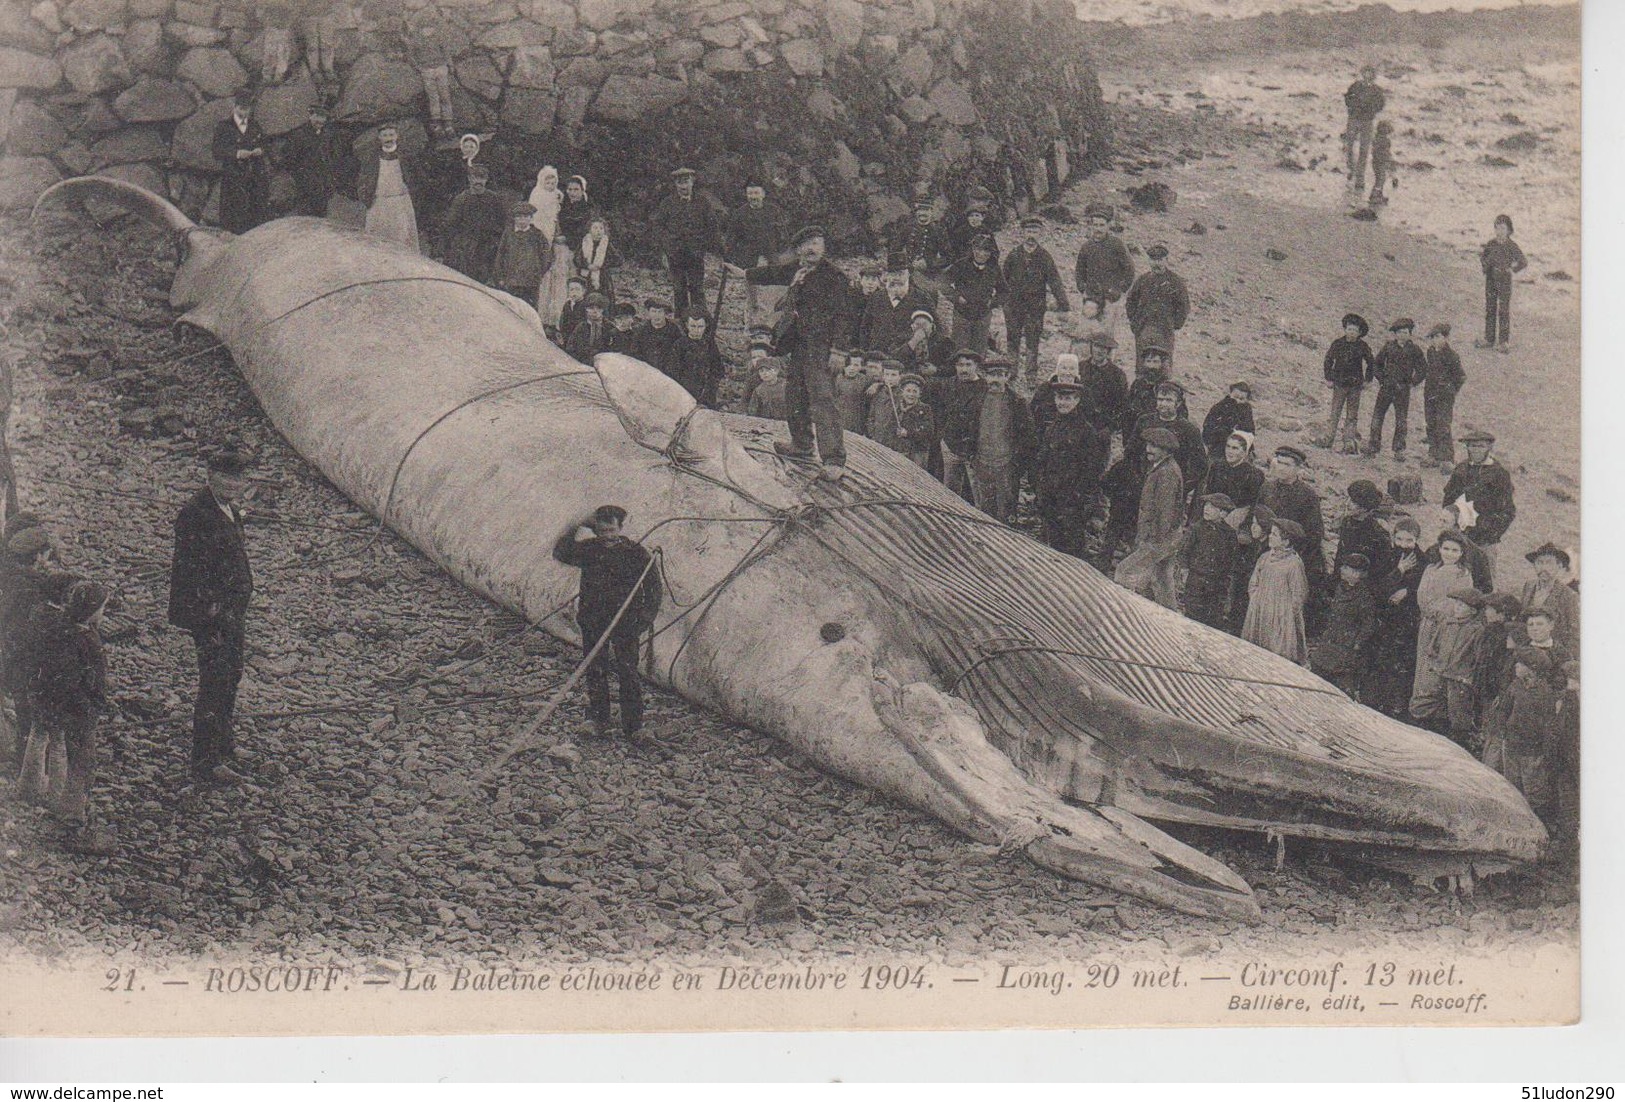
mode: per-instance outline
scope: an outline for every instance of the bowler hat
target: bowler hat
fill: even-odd
[[[1408,317],[1402,317],[1395,320],[1389,327],[1389,331],[1393,333],[1408,330],[1414,331],[1415,327],[1415,321]]]
[[[1169,452],[1177,451],[1179,442],[1173,432],[1164,428],[1153,428],[1143,434],[1143,443],[1161,448]]]
[[[235,476],[242,476],[251,465],[250,456],[243,450],[229,446],[212,453],[207,462],[207,469],[212,472]]]
[[[1378,507],[1382,500],[1382,494],[1380,490],[1372,481],[1365,479],[1360,479],[1348,485],[1347,493],[1351,501],[1361,509],[1373,509]]]
[[[1482,443],[1493,444],[1496,438],[1493,433],[1480,429],[1475,429],[1463,434],[1457,439],[1462,443]]]
[[[1346,328],[1351,325],[1357,327],[1360,336],[1364,338],[1369,332],[1370,326],[1366,319],[1359,314],[1350,312],[1344,315],[1342,319],[1342,327]]]
[[[1571,565],[1571,559],[1568,553],[1551,542],[1547,541],[1524,556],[1532,564],[1543,556],[1552,556],[1557,560],[1563,569],[1568,570]]]
[[[1299,465],[1307,464],[1307,454],[1300,449],[1291,445],[1279,445],[1274,452],[1275,457],[1294,459]]]
[[[1204,495],[1201,500],[1206,505],[1212,505],[1227,513],[1233,511],[1236,507],[1234,500],[1227,494],[1218,492]]]

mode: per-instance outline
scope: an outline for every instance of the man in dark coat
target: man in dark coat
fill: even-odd
[[[1100,480],[1110,455],[1110,436],[1081,408],[1082,386],[1075,382],[1063,380],[1049,384],[1054,412],[1046,420],[1035,468],[1037,508],[1043,520],[1045,541],[1056,550],[1079,558],[1084,556],[1089,519],[1097,504]]]
[[[266,151],[267,140],[258,122],[253,117],[253,96],[247,92],[239,92],[235,98],[232,115],[216,124],[212,135],[211,153],[221,167],[220,212],[222,226],[229,232],[240,234],[252,229],[268,219],[269,185],[269,162]]]
[[[1084,215],[1088,225],[1088,237],[1078,251],[1075,268],[1075,283],[1082,297],[1100,302],[1102,323],[1115,335],[1121,300],[1134,283],[1136,274],[1134,262],[1121,238],[1108,231],[1114,211],[1107,204],[1089,204]]]
[[[1317,592],[1327,574],[1324,553],[1325,527],[1319,499],[1315,491],[1300,479],[1308,458],[1303,451],[1291,445],[1281,445],[1275,451],[1270,473],[1260,493],[1259,502],[1268,507],[1276,517],[1292,520],[1304,530],[1304,539],[1301,551],[1311,594]]]
[[[1449,323],[1440,323],[1433,326],[1428,335],[1430,342],[1425,353],[1426,365],[1423,394],[1425,427],[1430,460],[1453,468],[1455,460],[1453,419],[1456,395],[1467,380],[1460,357],[1449,344],[1451,329]]]
[[[1218,459],[1230,435],[1238,429],[1250,433],[1256,432],[1251,400],[1251,389],[1247,383],[1238,381],[1230,386],[1226,396],[1209,409],[1202,427],[1202,438],[1212,459]]]
[[[691,302],[704,304],[705,255],[717,248],[719,241],[717,219],[708,201],[694,190],[696,173],[692,168],[680,167],[671,172],[675,191],[663,200],[656,209],[652,222],[661,243],[670,275],[676,314],[683,316]]]
[[[496,253],[511,217],[512,201],[488,188],[489,169],[477,163],[468,169],[468,188],[453,199],[444,222],[440,251],[444,263],[476,280],[487,283],[491,282]]]
[[[981,353],[987,351],[991,312],[1003,304],[1007,292],[1002,271],[995,258],[996,250],[991,235],[981,234],[971,241],[967,255],[960,257],[950,268],[948,274],[948,293],[953,309],[952,338],[954,345]]]
[[[994,518],[1007,523],[1015,518],[1021,478],[1030,470],[1037,446],[1029,407],[1010,386],[1011,362],[1002,356],[989,356],[982,362],[983,383],[956,391],[942,434],[943,443],[966,465],[975,506]]]
[[[989,196],[987,204],[967,193],[967,209],[956,217],[946,229],[948,252],[951,263],[961,260],[969,255],[971,246],[976,238],[986,236],[992,239],[997,227],[988,209],[991,199],[991,193],[977,185],[972,187]],[[996,241],[993,247],[993,263],[998,264],[1000,259]]]
[[[247,489],[248,456],[236,449],[225,449],[212,456],[208,464],[208,484],[192,497],[177,515],[168,616],[170,623],[192,634],[197,650],[199,683],[192,724],[191,770],[194,780],[233,785],[244,778],[233,766],[238,764],[231,719],[243,670],[246,616],[253,590],[253,577],[244,540],[242,513],[238,504]]]
[[[1374,456],[1381,451],[1383,426],[1389,408],[1394,411],[1393,452],[1396,459],[1403,459],[1407,444],[1408,414],[1412,387],[1423,382],[1426,376],[1426,360],[1424,351],[1414,340],[1415,321],[1406,317],[1398,319],[1390,326],[1391,338],[1377,355],[1367,381],[1376,380],[1379,384],[1379,391],[1372,410],[1366,454]]]
[[[730,213],[727,224],[726,259],[738,268],[747,269],[773,262],[783,248],[789,229],[785,224],[786,216],[781,207],[767,199],[765,186],[751,179],[744,189],[745,203]],[[755,324],[763,309],[770,309],[775,303],[765,303],[762,284],[746,284],[748,323]]]
[[[347,137],[329,123],[329,109],[325,103],[318,102],[310,105],[308,121],[287,135],[284,160],[300,196],[298,213],[314,217],[326,217],[332,196],[336,193],[350,153]],[[506,219],[506,208],[498,205],[497,235]]]
[[[608,301],[600,292],[591,292],[583,300],[584,316],[573,328],[566,339],[565,351],[577,361],[590,366],[597,354],[611,350],[611,340],[612,326],[605,316]]]
[[[913,315],[919,311],[935,312],[935,294],[928,294],[913,285],[912,273],[904,253],[894,253],[889,257],[880,289],[867,297],[864,308],[864,316],[859,329],[865,349],[877,349],[889,352],[907,341],[911,332]]]
[[[1124,436],[1124,461],[1138,461],[1143,471],[1147,433],[1159,427],[1172,433],[1177,443],[1174,455],[1184,477],[1184,500],[1188,501],[1205,476],[1210,461],[1201,431],[1179,411],[1184,392],[1179,383],[1165,380],[1155,387],[1155,410],[1138,418],[1133,432]]]
[[[572,523],[556,541],[552,553],[557,561],[582,570],[577,616],[584,654],[590,654],[607,632],[610,638],[588,668],[585,676],[589,717],[596,737],[607,737],[611,718],[608,674],[613,670],[618,684],[621,728],[630,739],[642,743],[643,696],[638,666],[640,637],[652,629],[662,598],[658,573],[650,568],[651,556],[645,548],[621,534],[627,511],[617,506],[606,504],[587,517]]]
[[[906,258],[914,286],[931,298],[930,308],[935,308],[935,297],[943,287],[943,275],[951,261],[950,248],[944,226],[938,221],[935,200],[921,197],[914,205],[914,217],[900,226],[894,234],[891,249]]]
[[[1223,492],[1201,496],[1195,503],[1200,510],[1199,518],[1190,528],[1185,549],[1187,572],[1183,595],[1184,613],[1190,619],[1223,630],[1226,624],[1230,594],[1239,557],[1239,543],[1236,529],[1226,519],[1238,506]]]
[[[1490,455],[1496,438],[1485,430],[1474,430],[1463,435],[1460,440],[1466,447],[1468,459],[1456,467],[1444,487],[1441,503],[1447,508],[1454,507],[1463,533],[1484,552],[1493,571],[1497,546],[1516,517],[1513,481],[1509,471]]]
[[[1008,352],[1013,361],[1023,364],[1028,379],[1036,377],[1037,360],[1049,295],[1053,294],[1059,312],[1070,312],[1070,302],[1053,257],[1038,241],[1038,232],[1044,227],[1041,218],[1024,218],[1021,223],[1022,241],[1004,260],[1003,271],[1007,295],[1003,309],[1006,324]]]
[[[1118,565],[1114,578],[1167,608],[1178,609],[1175,573],[1176,559],[1184,547],[1185,516],[1184,477],[1173,455],[1179,445],[1172,431],[1158,426],[1148,431],[1143,444],[1145,473],[1137,507],[1134,551]]]
[[[1351,84],[1345,93],[1344,99],[1347,113],[1347,125],[1343,136],[1348,187],[1351,192],[1363,192],[1366,169],[1370,155],[1376,116],[1385,108],[1386,100],[1384,92],[1376,82],[1377,71],[1375,66],[1367,65],[1361,68],[1359,79]]]
[[[1361,400],[1365,383],[1375,372],[1375,359],[1365,339],[1370,324],[1359,314],[1348,313],[1342,319],[1343,334],[1331,341],[1323,362],[1324,378],[1332,390],[1329,421],[1326,433],[1320,442],[1323,447],[1332,448],[1337,446],[1340,421],[1345,423],[1342,432],[1344,450],[1352,454],[1358,450],[1359,432],[1358,423]]]
[[[717,394],[724,369],[721,355],[711,330],[709,315],[700,306],[692,305],[683,320],[683,331],[673,344],[665,370],[691,393],[699,404],[707,408],[716,408]]]
[[[1353,509],[1340,522],[1337,548],[1332,566],[1335,573],[1351,555],[1359,555],[1365,562],[1367,575],[1376,567],[1386,566],[1385,559],[1391,546],[1391,536],[1377,517],[1377,511],[1382,504],[1383,494],[1371,480],[1361,479],[1349,484],[1347,493]]]
[[[830,355],[837,339],[849,332],[848,281],[825,256],[826,234],[821,226],[806,226],[795,235],[796,262],[754,268],[744,274],[749,282],[790,285],[783,300],[774,344],[789,356],[786,392],[790,442],[775,441],[775,450],[791,459],[821,458],[824,477],[838,481],[844,474],[846,454],[839,413],[834,400]]]
[[[627,354],[663,371],[680,333],[679,329],[669,318],[670,305],[666,300],[651,296],[644,300],[645,320],[635,328],[631,337]]]
[[[1391,538],[1392,549],[1386,557],[1387,570],[1371,572],[1371,585],[1377,599],[1378,617],[1375,631],[1370,641],[1370,661],[1361,690],[1361,703],[1392,717],[1408,722],[1408,708],[1413,686],[1421,615],[1417,600],[1417,591],[1428,560],[1418,545],[1420,526],[1409,517],[1398,520]]]
[[[1097,333],[1089,339],[1088,361],[1081,366],[1081,381],[1085,389],[1085,403],[1092,411],[1097,421],[1109,431],[1118,431],[1124,419],[1129,391],[1128,379],[1123,369],[1113,358],[1112,353],[1116,346],[1115,340],[1107,333]]]
[[[1257,502],[1265,480],[1265,473],[1252,460],[1252,434],[1237,430],[1226,441],[1221,454],[1210,463],[1201,487],[1201,495],[1225,494],[1237,509],[1252,507]]]
[[[1175,334],[1186,323],[1190,307],[1188,290],[1184,280],[1166,266],[1169,250],[1165,243],[1157,243],[1148,248],[1146,253],[1151,269],[1137,278],[1128,293],[1125,309],[1136,343],[1136,360],[1143,357],[1147,348],[1154,346],[1162,349],[1168,369],[1172,369]]]
[[[1141,418],[1155,411],[1157,388],[1168,379],[1165,349],[1152,344],[1144,349],[1139,360],[1135,378],[1128,388],[1122,407],[1120,428],[1125,444]],[[1188,405],[1182,391],[1177,403],[1177,413],[1180,418],[1189,419]]]

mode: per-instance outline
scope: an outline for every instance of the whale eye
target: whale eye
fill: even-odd
[[[827,645],[839,642],[845,638],[847,633],[843,625],[833,622],[825,622],[820,629],[820,637]]]

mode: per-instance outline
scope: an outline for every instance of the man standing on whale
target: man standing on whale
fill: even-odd
[[[848,332],[848,281],[825,257],[825,229],[816,225],[803,227],[794,238],[795,261],[744,270],[730,264],[730,270],[754,284],[788,284],[775,334],[775,345],[788,356],[787,393],[790,443],[775,442],[775,451],[789,458],[803,460],[821,459],[823,477],[836,482],[844,476],[846,457],[842,425],[835,402],[830,356],[838,336]]]

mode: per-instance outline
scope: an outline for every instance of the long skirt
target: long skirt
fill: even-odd
[[[552,265],[540,284],[537,302],[537,309],[545,327],[556,330],[560,324],[563,308],[567,300],[568,280],[573,270],[573,253],[570,247],[561,241],[555,241],[553,248],[554,253]]]

